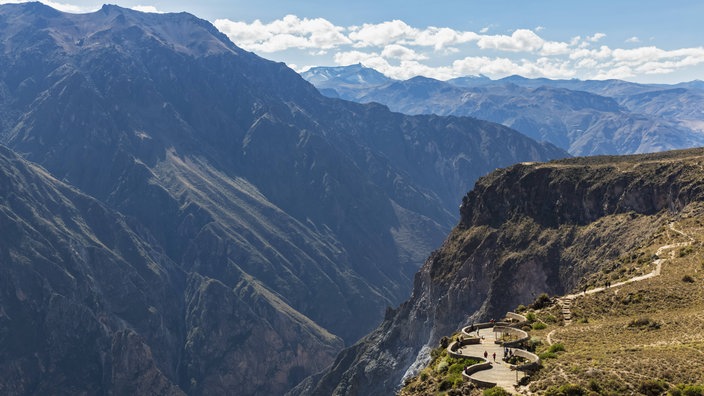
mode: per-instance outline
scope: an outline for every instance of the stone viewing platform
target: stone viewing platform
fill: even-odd
[[[457,358],[467,358],[479,361],[479,363],[466,367],[463,373],[465,380],[469,381],[480,387],[490,387],[499,386],[509,391],[513,390],[525,373],[540,368],[540,361],[539,356],[519,348],[531,338],[526,332],[515,327],[527,323],[527,319],[522,315],[511,312],[506,315],[505,321],[480,323],[471,325],[463,328],[458,340],[448,344],[447,351],[450,356]],[[510,364],[504,357],[517,356],[526,362],[521,364]]]

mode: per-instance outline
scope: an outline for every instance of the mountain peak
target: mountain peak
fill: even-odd
[[[374,69],[364,66],[360,63],[346,66],[322,67],[314,67],[301,74],[307,80],[315,85],[323,85],[327,83],[339,83],[363,87],[370,86],[376,86],[385,84],[394,81],[385,75]]]
[[[114,5],[107,4],[97,11],[85,14],[74,14],[62,12],[41,3],[8,4],[0,6],[0,20],[5,20],[9,26],[1,32],[3,40],[6,44],[6,50],[14,51],[13,42],[22,45],[29,32],[47,35],[60,50],[71,53],[88,48],[99,48],[108,42],[119,42],[123,45],[133,43],[143,48],[147,39],[191,56],[206,56],[224,53],[244,53],[235,45],[210,23],[185,12],[181,13],[160,14],[146,13]],[[115,40],[106,38],[123,37],[125,33],[141,35],[142,40]]]

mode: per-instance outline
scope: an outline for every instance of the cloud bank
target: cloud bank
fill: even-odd
[[[704,48],[700,47],[666,50],[651,46],[632,47],[641,41],[634,36],[620,41],[632,48],[614,48],[601,44],[608,36],[601,32],[594,32],[560,41],[547,40],[540,35],[547,29],[541,26],[531,29],[516,29],[505,34],[489,34],[489,26],[476,32],[458,30],[446,27],[414,27],[400,20],[394,20],[358,26],[338,26],[323,18],[311,19],[288,15],[283,18],[267,23],[257,20],[250,23],[221,19],[214,21],[215,26],[232,39],[238,46],[265,56],[292,50],[307,51],[308,56],[326,56],[316,64],[327,64],[331,58],[336,65],[360,63],[394,78],[404,79],[419,75],[441,79],[482,74],[496,78],[517,74],[529,77],[599,79],[619,78],[624,79],[647,75],[662,75],[672,73],[680,69],[704,64]]]

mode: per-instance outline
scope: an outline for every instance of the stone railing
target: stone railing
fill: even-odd
[[[524,359],[528,360],[528,363],[512,366],[512,369],[519,371],[531,371],[536,369],[540,367],[541,363],[540,359],[537,355],[527,351],[519,349],[513,350],[513,355],[524,358]]]
[[[506,347],[514,347],[519,345],[524,342],[529,340],[530,338],[527,332],[513,327],[505,326],[496,326],[492,329],[495,333],[500,332],[503,334],[507,334],[511,336],[516,338],[508,341],[496,340],[495,343],[500,344]]]
[[[483,388],[491,388],[497,386],[497,383],[493,382],[480,380],[472,377],[472,375],[478,371],[489,369],[491,368],[491,363],[487,361],[486,362],[475,364],[466,368],[463,372],[463,379],[472,383],[478,387]]]
[[[479,338],[470,339],[464,339],[452,342],[447,348],[448,355],[454,358],[465,359],[471,359],[480,362],[466,367],[463,371],[463,378],[466,380],[471,382],[480,387],[492,387],[497,385],[495,383],[479,380],[472,377],[473,374],[479,371],[491,369],[492,365],[489,361],[483,357],[463,354],[456,351],[464,345],[479,343]]]
[[[475,334],[477,329],[481,329],[492,328],[496,326],[510,326],[511,324],[507,322],[482,322],[484,323],[479,323],[464,327],[461,332],[464,337],[472,337],[477,338]]]
[[[507,312],[506,317],[506,319],[517,322],[513,324],[520,324],[527,323],[528,321],[526,317],[520,314],[513,312]]]
[[[447,350],[448,355],[455,358],[466,358],[479,359],[484,360],[484,358],[477,358],[472,356],[464,355],[456,351],[463,346],[473,344],[480,344],[480,338],[468,338],[470,339],[465,338],[465,339],[454,341],[448,345]]]

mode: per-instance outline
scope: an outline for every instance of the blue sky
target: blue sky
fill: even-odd
[[[386,1],[261,0],[253,1],[202,0],[198,1],[162,0],[116,0],[117,5],[152,12],[187,11],[212,22],[238,45],[269,59],[285,62],[298,71],[317,65],[329,66],[361,63],[400,80],[420,75],[442,79],[480,74],[495,78],[516,74],[532,77],[595,79],[618,78],[632,81],[672,83],[704,78],[704,0],[655,1],[651,0],[632,1],[504,0],[476,0],[430,2],[426,0]],[[45,1],[56,8],[69,12],[87,12],[99,8],[102,2],[89,0],[64,0],[59,2]]]

